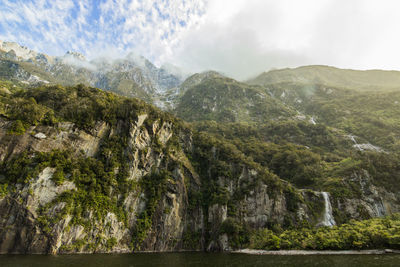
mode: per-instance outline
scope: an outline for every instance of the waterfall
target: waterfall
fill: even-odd
[[[352,135],[348,135],[347,137],[349,137],[352,142],[357,145],[358,144],[355,139],[356,136]]]
[[[324,199],[325,208],[324,213],[323,219],[320,225],[325,226],[331,226],[336,225],[336,223],[332,214],[332,209],[329,197],[329,194],[326,192],[321,192],[322,195]]]

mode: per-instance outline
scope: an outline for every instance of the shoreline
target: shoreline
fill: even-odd
[[[400,250],[384,249],[359,250],[274,250],[276,251],[268,250],[244,249],[240,249],[242,250],[231,251],[231,253],[245,254],[252,255],[371,255],[394,254],[399,254]]]
[[[134,251],[136,252],[122,250],[109,252],[84,252],[62,253],[51,254],[33,253],[0,253],[0,256],[11,255],[50,255],[54,256],[71,255],[116,255],[139,254],[155,254],[162,253],[160,254],[171,253],[209,253],[236,254],[259,255],[279,255],[283,256],[310,255],[381,255],[400,254],[400,250],[392,249],[381,249],[359,250],[268,250],[246,249],[241,249],[239,250],[234,250],[218,251],[210,252],[199,250],[187,250],[165,251]]]

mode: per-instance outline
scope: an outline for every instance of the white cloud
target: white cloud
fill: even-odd
[[[125,0],[106,0],[102,1],[88,0],[81,1],[61,0],[46,1],[42,0],[14,1],[4,0],[0,6],[0,39],[8,41],[15,41],[47,53],[59,55],[71,49],[84,53],[90,58],[96,57],[103,53],[107,54],[125,54],[133,50],[137,53],[145,56],[158,63],[171,51],[170,45],[174,43],[183,28],[194,23],[202,15],[202,1],[191,0],[187,1],[168,1],[158,0],[154,1],[136,0],[129,1]]]
[[[339,67],[365,69],[372,68],[400,69],[400,54],[397,49],[400,45],[400,36],[396,34],[400,29],[400,16],[396,15],[400,7],[400,2],[393,0],[305,0],[300,1],[292,0],[236,0],[230,1],[228,6],[224,0],[212,1],[201,23],[196,27],[189,29],[182,35],[181,40],[175,47],[169,61],[193,71],[208,69],[216,69],[236,78],[244,79],[271,68],[291,67],[310,64],[321,64],[334,65]]]
[[[327,64],[342,67],[367,69],[372,68],[400,69],[400,55],[397,51],[400,44],[399,28],[400,18],[397,14],[400,7],[400,2],[393,0],[232,0],[155,0],[81,0],[32,0],[18,1],[0,0],[0,40],[15,41],[34,49],[54,55],[62,55],[68,50],[75,50],[84,54],[89,58],[103,57],[119,57],[133,51],[144,56],[159,65],[171,63],[191,71],[200,71],[213,68],[239,79],[244,79],[271,68],[296,66],[310,64]]]

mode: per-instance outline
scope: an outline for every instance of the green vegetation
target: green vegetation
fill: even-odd
[[[203,190],[200,203],[205,207],[215,204],[226,204],[230,201],[236,202],[244,197],[246,193],[257,186],[261,182],[270,186],[271,194],[275,190],[281,190],[283,186],[277,177],[245,155],[232,144],[222,139],[218,139],[204,133],[199,133],[194,136],[193,141],[194,149],[191,155],[192,163],[202,179],[202,184]],[[223,178],[237,182],[244,168],[257,170],[257,176],[248,181],[243,181],[241,188],[242,192],[236,192],[232,200],[227,189],[219,184],[218,179]]]
[[[227,234],[229,238],[229,243],[231,247],[236,248],[241,248],[246,247],[246,246],[250,241],[251,228],[246,225],[244,225],[232,218],[229,218],[223,222],[220,228],[220,234]]]
[[[337,198],[359,196],[359,190],[350,179],[351,175],[367,170],[379,174],[380,177],[372,180],[374,184],[387,187],[390,191],[395,191],[392,183],[399,178],[397,172],[397,162],[395,154],[389,154],[373,152],[363,153],[349,150],[346,146],[346,140],[341,139],[342,137],[326,127],[318,125],[305,124],[301,122],[278,122],[265,125],[231,123],[225,124],[205,121],[193,125],[201,132],[205,132],[214,136],[220,142],[228,143],[235,148],[237,154],[244,153],[247,162],[253,161],[266,168],[280,178],[290,182],[298,187],[331,192]],[[391,167],[384,170],[382,165],[390,165]],[[349,153],[353,157],[348,157]],[[379,172],[374,168],[379,168]],[[295,144],[287,140],[295,142]]]
[[[382,74],[399,78],[398,73],[384,72],[362,72],[342,70],[320,66],[312,66],[293,70],[293,73],[300,72],[306,77],[311,77],[309,81],[297,82],[293,79],[292,70],[271,72],[271,82],[252,81],[265,87],[250,86],[218,75],[203,79],[190,85],[183,86],[186,90],[176,109],[177,115],[191,122],[199,132],[211,135],[221,143],[225,143],[234,148],[230,153],[244,155],[245,161],[259,164],[270,172],[300,188],[308,188],[320,191],[328,191],[335,199],[360,198],[363,193],[360,189],[359,180],[355,181],[353,177],[363,177],[373,184],[394,193],[399,191],[398,153],[400,116],[397,106],[400,101],[400,92],[391,92],[387,89],[397,89],[396,85],[378,77]],[[390,153],[379,151],[360,152],[356,149],[349,135],[357,135],[356,139],[358,143],[371,143],[382,147]],[[336,88],[342,85],[340,80],[328,74],[337,72],[350,77],[357,82],[359,86],[347,84],[363,91]],[[208,199],[219,199],[219,203],[227,202],[222,189],[215,188],[204,198]],[[369,75],[369,83],[384,87],[380,93],[367,91],[366,83],[359,82]],[[223,172],[214,174],[210,168],[212,177],[229,176],[233,172],[228,165],[218,164]],[[338,211],[336,215],[348,221],[347,215]],[[206,181],[208,189],[215,187],[211,179]],[[200,171],[213,162],[208,160],[199,170]],[[317,124],[307,121],[314,116]],[[297,116],[295,110],[301,111]],[[209,146],[206,151],[211,151]],[[254,113],[253,107],[258,113]]]
[[[81,240],[77,240],[72,244],[68,246],[64,245],[61,246],[60,249],[63,252],[67,251],[68,252],[77,252],[81,251],[81,249],[85,246],[87,242],[85,240],[79,239]]]
[[[25,133],[26,130],[23,124],[20,120],[15,120],[17,121],[14,121],[8,131],[9,134],[21,135]]]
[[[331,228],[327,227],[316,228],[307,228],[292,230],[287,230],[277,233],[267,229],[260,230],[253,233],[250,238],[249,245],[250,248],[271,250],[288,249],[303,249],[324,250],[329,249],[334,250],[357,249],[366,249],[387,248],[400,249],[400,214],[389,216],[390,217],[372,219],[360,221],[353,220],[348,223],[337,226]]]
[[[400,147],[400,110],[397,103],[400,103],[400,92],[365,92],[361,93],[336,89],[334,93],[327,95],[320,91],[318,91],[313,100],[306,108],[306,112],[317,115],[321,122],[336,127],[354,135],[358,136],[357,143],[369,143],[382,147],[391,151],[397,151]]]
[[[2,183],[4,184],[0,184],[0,198],[1,198],[7,195],[8,192],[7,187],[8,189],[8,184],[6,183]]]
[[[140,249],[140,245],[144,240],[147,236],[147,232],[152,226],[152,220],[160,199],[167,189],[167,184],[168,180],[172,179],[170,173],[166,170],[162,170],[158,171],[154,171],[147,175],[142,178],[140,183],[141,187],[145,193],[147,199],[146,208],[143,212],[139,214],[137,218],[136,225],[134,233],[134,237],[132,241],[132,246],[134,250]]]
[[[121,97],[109,92],[105,92],[95,88],[80,85],[73,87],[52,86],[32,88],[28,90],[20,90],[10,95],[0,96],[0,104],[7,106],[2,115],[11,120],[17,120],[21,121],[25,128],[34,125],[42,124],[47,125],[52,125],[59,121],[69,121],[75,123],[77,127],[89,131],[93,128],[98,121],[103,121],[113,126],[120,120],[130,123],[137,119],[137,114],[144,113],[149,115],[148,121],[171,121],[178,126],[180,125],[179,121],[169,114],[161,112],[157,109],[137,99]]]
[[[263,88],[256,86],[250,86],[228,78],[220,77],[214,77],[209,79],[205,79],[200,83],[188,89],[181,98],[179,103],[175,111],[178,116],[188,121],[213,120],[220,122],[235,122],[252,121],[261,122],[266,120],[270,120],[287,117],[295,114],[295,112],[267,94]]]
[[[121,221],[125,221],[125,214],[121,205],[114,196],[109,193],[118,185],[117,175],[105,168],[102,162],[93,158],[87,158],[82,155],[77,157],[73,157],[71,151],[53,151],[49,153],[40,153],[30,154],[25,152],[3,163],[0,174],[7,178],[1,182],[9,185],[29,183],[33,177],[34,179],[46,167],[56,168],[56,170],[52,177],[53,182],[58,185],[62,184],[67,179],[74,182],[78,190],[67,191],[60,195],[54,202],[47,206],[42,208],[43,220],[46,220],[45,215],[48,208],[59,202],[65,202],[66,206],[63,213],[59,214],[60,218],[67,214],[74,214],[73,220],[72,224],[80,224],[86,226],[91,223],[85,217],[84,213],[90,210],[94,213],[94,218],[99,219],[103,218],[108,212],[114,212]],[[46,218],[56,223],[59,218]],[[125,187],[124,190],[128,190],[133,187]]]

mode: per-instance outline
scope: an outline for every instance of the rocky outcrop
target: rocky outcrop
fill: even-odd
[[[125,223],[113,213],[109,212],[102,218],[96,218],[95,211],[90,210],[86,211],[86,219],[91,222],[91,226],[73,223],[74,215],[65,212],[66,203],[62,201],[53,201],[64,192],[70,192],[77,189],[72,181],[64,181],[61,185],[57,185],[51,180],[56,169],[45,167],[40,174],[23,187],[17,184],[15,192],[4,196],[0,201],[0,253],[45,253],[76,252],[125,252],[132,251],[132,232],[135,228],[137,217],[145,208],[147,200],[146,196],[140,189],[130,192],[125,198],[123,204],[127,217]],[[8,122],[2,121],[0,136],[3,145],[0,150],[1,159],[6,160],[25,151],[47,152],[57,149],[72,149],[73,153],[82,153],[88,157],[93,157],[97,152],[100,146],[100,140],[120,134],[123,122],[111,129],[106,123],[98,123],[90,133],[78,129],[71,123],[60,123],[56,128],[40,126],[30,128],[23,136],[15,136],[7,134]],[[173,172],[173,180],[168,185],[168,189],[160,200],[153,219],[154,230],[149,230],[141,250],[154,250],[161,251],[172,250],[178,247],[186,226],[187,192],[184,180],[189,179],[190,171],[183,172],[177,167]],[[133,159],[129,164],[129,179],[140,180],[154,167],[160,166],[162,159],[165,155],[161,152],[156,152],[151,148],[154,139],[164,145],[172,135],[171,124],[166,122],[160,124],[157,120],[152,126],[152,133],[142,126],[147,117],[147,113],[138,116],[138,120],[130,128],[129,152],[133,154]],[[44,216],[58,219],[49,225],[42,222]],[[192,219],[197,225],[201,224],[196,217]],[[65,213],[61,218],[57,217],[59,213]],[[39,210],[48,207],[45,213]],[[4,139],[12,139],[6,143]]]
[[[15,155],[25,151],[32,151],[49,152],[56,149],[62,150],[67,149],[71,149],[78,153],[82,152],[89,157],[94,156],[99,147],[100,140],[104,137],[106,132],[109,131],[109,126],[103,122],[99,122],[90,133],[80,130],[72,123],[67,122],[59,123],[56,127],[34,126],[28,129],[24,135],[8,135],[7,130],[10,126],[11,122],[5,120],[0,118],[0,162]]]
[[[353,173],[350,180],[358,185],[359,185],[361,196],[354,198],[350,198],[339,200],[335,203],[339,210],[344,210],[347,215],[354,219],[379,217],[400,212],[400,204],[398,195],[383,188],[372,184],[370,174],[365,170],[358,173]]]

